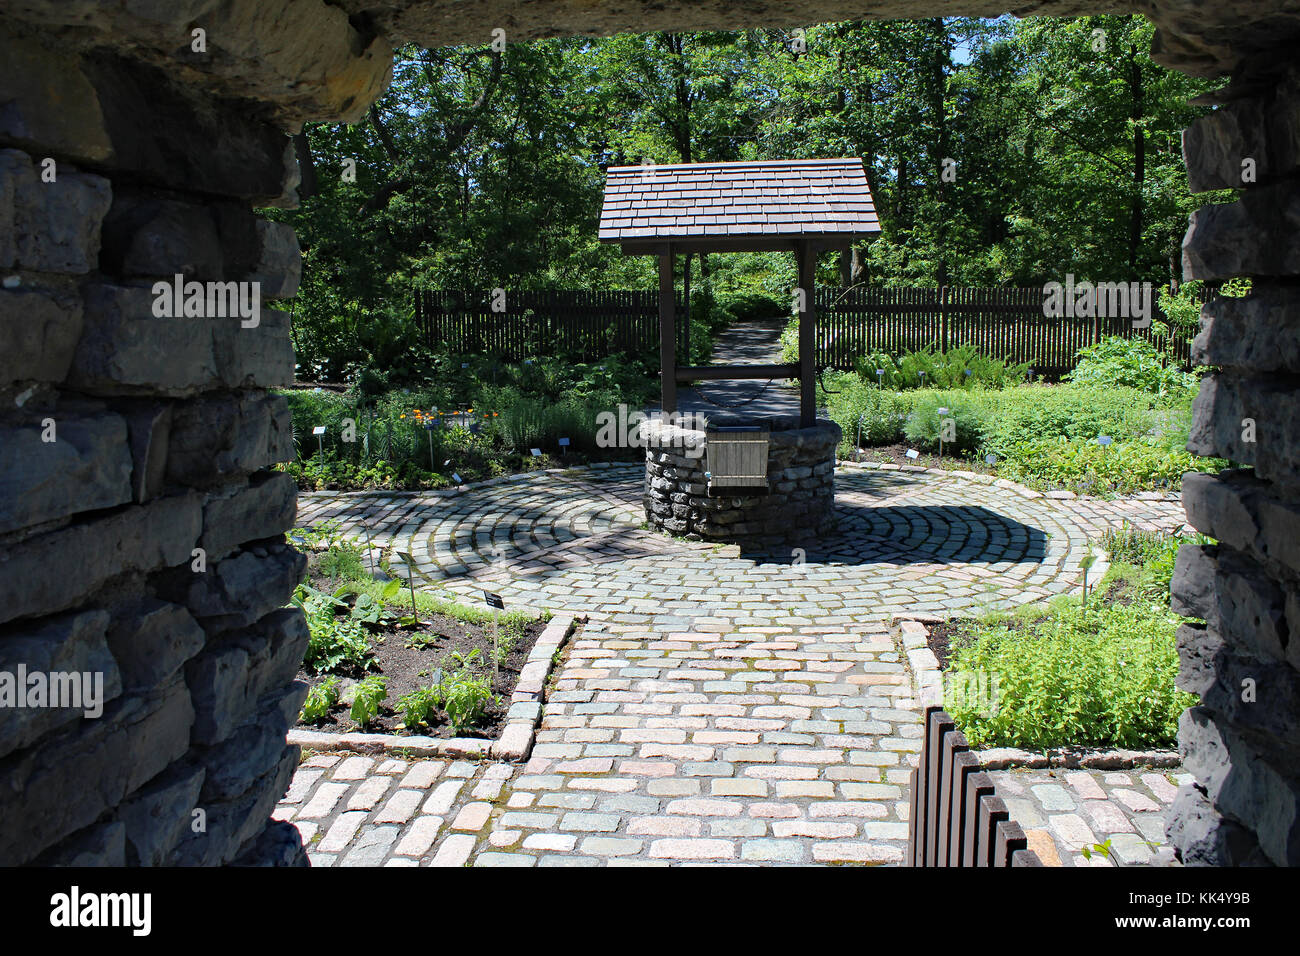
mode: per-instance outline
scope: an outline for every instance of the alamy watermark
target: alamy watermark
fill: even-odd
[[[220,318],[239,317],[243,328],[256,328],[260,323],[260,306],[261,294],[259,281],[195,281],[185,282],[183,274],[176,274],[171,282],[160,280],[151,287],[154,298],[152,310],[154,316],[172,318],[190,317],[203,318]]]
[[[704,443],[700,441],[688,442],[684,430],[705,430],[704,418],[694,413],[660,412],[650,414],[637,410],[630,410],[626,404],[620,403],[616,412],[609,410],[599,412],[596,417],[597,428],[596,443],[599,448],[639,448],[648,447],[677,449],[687,458],[700,458],[704,453]],[[642,426],[652,420],[672,429],[657,431],[652,438]]]
[[[94,719],[102,716],[104,699],[104,672],[28,671],[26,664],[18,663],[14,670],[0,670],[0,708],[27,709],[45,708],[82,710],[86,718]]]
[[[1154,299],[1153,283],[1149,282],[1103,282],[1094,284],[1088,281],[1076,282],[1073,274],[1067,274],[1065,284],[1053,281],[1044,285],[1043,315],[1050,318],[1075,317],[1115,317],[1131,319],[1134,329],[1148,328],[1151,324]]]

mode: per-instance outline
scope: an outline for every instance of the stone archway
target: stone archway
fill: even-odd
[[[859,18],[1001,13],[987,0],[799,0],[593,3],[481,0],[471,12],[448,0],[199,0],[174,6],[18,0],[0,16],[0,524],[0,664],[105,674],[102,718],[45,710],[0,710],[0,862],[203,863],[301,860],[297,834],[266,821],[297,760],[283,737],[302,700],[291,682],[307,636],[300,615],[281,609],[302,567],[280,538],[295,516],[293,483],[264,469],[293,454],[286,404],[265,391],[293,376],[288,319],[269,308],[252,320],[231,298],[222,317],[168,318],[156,285],[181,273],[200,283],[256,283],[266,300],[294,295],[300,267],[293,231],[255,216],[253,208],[291,205],[299,171],[287,135],[309,120],[356,121],[387,84],[394,44],[483,42],[499,27],[511,41],[558,34],[779,25]],[[1240,201],[1197,212],[1183,247],[1188,278],[1254,277],[1254,295],[1207,306],[1198,359],[1218,366],[1197,403],[1193,450],[1246,463],[1250,470],[1188,480],[1183,497],[1192,524],[1221,542],[1180,554],[1175,601],[1207,623],[1182,629],[1183,685],[1204,697],[1184,718],[1180,741],[1199,784],[1181,794],[1171,836],[1187,861],[1300,863],[1300,389],[1300,69],[1292,63],[1300,26],[1300,3],[1245,0],[1208,9],[1193,0],[1085,3],[1051,0],[1021,6],[1020,15],[1144,12],[1159,26],[1154,54],[1161,63],[1196,75],[1232,77],[1215,111],[1188,131],[1184,144],[1193,190],[1246,186]],[[1241,183],[1242,160],[1254,159],[1255,181]]]

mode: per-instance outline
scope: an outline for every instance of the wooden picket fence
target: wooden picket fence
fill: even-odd
[[[907,865],[921,867],[959,866],[964,867],[1007,867],[1042,866],[1040,858],[1027,847],[1027,839],[1021,827],[1011,819],[1005,803],[996,795],[994,784],[947,713],[939,706],[928,706],[925,711],[922,747],[918,767],[912,770]]]
[[[852,371],[856,357],[877,350],[895,354],[927,348],[942,350],[972,344],[983,354],[1031,365],[1034,375],[1054,380],[1074,368],[1078,349],[1112,335],[1152,337],[1151,329],[1134,329],[1131,319],[1123,317],[1044,317],[1042,288],[909,288],[861,287],[845,290],[817,289],[818,366]],[[415,322],[432,350],[457,354],[491,354],[508,361],[543,355],[561,355],[587,361],[619,352],[654,354],[659,349],[657,290],[556,290],[508,291],[504,296],[504,309],[495,312],[490,291],[415,290]],[[679,354],[684,353],[685,301],[677,294]],[[1172,356],[1185,367],[1190,364],[1190,341],[1177,342]],[[1164,318],[1153,308],[1153,321]]]
[[[428,346],[437,351],[464,354],[488,353],[508,361],[543,355],[561,355],[580,360],[598,359],[617,352],[638,353],[658,351],[658,291],[630,290],[556,290],[508,291],[504,296],[504,310],[494,311],[490,291],[415,290],[415,318]],[[679,295],[678,314],[684,309]]]
[[[1043,288],[976,288],[964,287],[908,288],[860,287],[847,290],[819,289],[815,298],[818,318],[818,365],[852,371],[857,356],[877,350],[896,355],[926,348],[942,350],[972,344],[983,354],[1031,365],[1034,376],[1043,375],[1052,381],[1074,368],[1078,349],[1114,335],[1152,339],[1151,329],[1134,329],[1131,319],[1123,317],[1045,317]],[[1174,356],[1185,368],[1190,362],[1190,341],[1175,343]],[[1153,322],[1164,318],[1153,305]]]

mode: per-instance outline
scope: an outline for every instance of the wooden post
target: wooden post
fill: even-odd
[[[815,424],[816,414],[816,340],[815,279],[816,253],[807,241],[800,241],[796,247],[799,287],[803,294],[804,309],[799,316],[799,328],[798,332],[800,376],[800,427],[810,427]]]
[[[673,261],[672,244],[664,244],[659,253],[659,304],[661,363],[661,399],[662,409],[665,415],[677,412],[676,374],[676,342]]]

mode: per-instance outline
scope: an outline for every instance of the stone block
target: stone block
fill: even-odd
[[[41,746],[29,748],[0,765],[0,794],[6,810],[0,817],[0,865],[10,866],[27,862],[58,841],[92,823],[187,752],[193,713],[184,683],[179,681],[147,695],[125,696],[110,704],[101,719],[85,722],[43,738]]]
[[[1241,298],[1219,297],[1204,304],[1201,314],[1201,330],[1192,346],[1192,361],[1198,365],[1231,367],[1259,372],[1279,372],[1300,373],[1300,289],[1258,281],[1253,284],[1251,295]]]
[[[0,290],[0,389],[20,381],[62,383],[68,374],[82,330],[82,305],[80,297],[67,290],[58,290],[41,286]],[[0,220],[0,268],[7,268],[3,263],[4,245],[13,234],[5,235],[5,224]],[[1,217],[4,198],[0,197]],[[0,173],[1,187],[4,173]]]
[[[1300,184],[1290,181],[1255,188],[1245,193],[1237,202],[1203,207],[1193,213],[1182,246],[1183,278],[1213,281],[1240,276],[1300,276],[1300,247],[1293,243],[1277,241],[1277,237],[1291,234],[1300,218]]]
[[[307,558],[295,549],[282,543],[263,546],[256,545],[208,565],[204,572],[192,572],[188,567],[176,569],[159,578],[157,585],[160,596],[184,604],[208,632],[214,633],[248,626],[285,604],[305,573]]]
[[[199,202],[187,202],[135,192],[125,193],[119,191],[103,224],[101,263],[105,272],[119,277],[158,277],[170,279],[178,272],[188,280],[221,280],[226,278],[221,243],[216,224],[207,206]]]
[[[1176,645],[1180,662],[1179,672],[1175,683],[1178,689],[1199,695],[1205,692],[1216,680],[1215,661],[1225,645],[1216,633],[1202,626],[1183,624],[1176,630]]]
[[[229,481],[232,477],[249,474],[276,462],[291,460],[294,456],[292,425],[287,402],[283,396],[245,394],[200,400],[179,406],[175,409],[169,449],[168,479],[193,486],[204,487]]]
[[[1260,531],[1254,516],[1254,498],[1260,486],[1247,471],[1226,470],[1217,476],[1195,472],[1184,473],[1182,485],[1182,496],[1189,523],[1195,528],[1227,545],[1242,550],[1253,548]]]
[[[31,615],[52,613],[74,607],[115,576],[129,572],[148,572],[188,562],[201,530],[201,495],[188,493],[161,498],[144,505],[132,505],[112,513],[22,541],[0,551],[0,623]]]
[[[246,279],[261,283],[261,294],[264,299],[279,299],[290,298],[296,295],[301,277],[301,254],[296,235],[292,227],[285,223],[257,220],[257,233],[260,243],[260,254],[254,267]]]
[[[240,797],[262,776],[277,763],[285,748],[287,730],[296,723],[309,688],[303,682],[293,682],[257,703],[257,709],[244,715],[248,722],[220,744],[202,753],[201,759],[207,771],[200,798],[203,803],[226,802]]]
[[[291,529],[296,515],[297,485],[287,473],[264,472],[252,475],[248,484],[227,488],[209,498],[204,508],[204,524],[200,547],[204,548],[209,560],[219,560],[250,540],[268,538]]]
[[[94,270],[98,262],[101,222],[111,203],[111,189],[107,180],[95,175],[77,172],[72,166],[56,164],[54,181],[43,182],[40,169],[22,152],[7,150],[0,166],[0,177],[6,181],[0,187],[0,196],[12,196],[13,264],[19,268],[39,272],[81,275]]]
[[[186,834],[169,856],[168,866],[220,866],[230,862],[267,828],[272,810],[288,788],[299,759],[299,747],[286,746],[278,763],[253,783],[245,793],[228,802],[202,804],[206,816],[206,828],[204,832]]]
[[[33,861],[35,867],[122,867],[127,865],[125,827],[119,820],[90,826],[68,837]]]
[[[85,511],[109,508],[131,501],[131,455],[127,443],[126,422],[116,414],[80,415],[55,411],[32,413],[30,422],[16,427],[0,427],[0,535]],[[46,419],[53,419],[53,441],[47,441]]]
[[[1291,424],[1300,420],[1300,393],[1283,379],[1242,378],[1234,374],[1218,373],[1206,377],[1193,404],[1193,420],[1187,448],[1195,454],[1220,457],[1252,467],[1260,478],[1277,484],[1281,490],[1300,492],[1300,433]]]
[[[125,831],[126,856],[130,865],[151,867],[164,866],[172,850],[191,829],[205,775],[204,767],[182,760],[167,769],[129,797],[118,808],[116,815]]]
[[[118,403],[117,407],[121,410],[127,422],[132,463],[132,495],[135,503],[143,503],[161,495],[164,490],[172,414],[171,405],[142,401]]]
[[[286,686],[292,679],[301,663],[308,641],[306,620],[297,608],[282,608],[252,627],[229,635],[186,665],[186,678],[192,694],[196,716],[193,740],[200,745],[210,746],[228,738],[243,723],[262,697]]]
[[[184,607],[149,599],[120,609],[108,631],[108,645],[121,672],[124,685],[129,691],[142,690],[167,683],[180,669],[203,648],[206,638],[204,631]]]
[[[87,718],[96,720],[106,704],[121,695],[123,679],[104,639],[110,615],[100,609],[48,618],[27,629],[11,630],[0,643],[0,673],[7,675],[16,683],[10,690],[27,702],[31,675],[40,675],[45,682],[46,694],[44,706],[18,706],[18,698],[6,700],[0,695],[0,758],[29,745],[55,729]],[[17,685],[20,664],[29,680]],[[52,706],[60,698],[68,706]]]
[[[1171,807],[1166,833],[1180,860],[1185,866],[1226,866],[1241,865],[1259,855],[1258,844],[1251,832],[1239,824],[1222,816],[1199,789],[1191,784],[1181,788]]]
[[[0,89],[6,91],[0,109],[0,138],[44,155],[52,154],[84,162],[100,162],[109,158],[112,152],[96,89],[81,71],[79,60],[63,44],[52,46],[55,41],[28,36],[18,37],[0,31]]]

